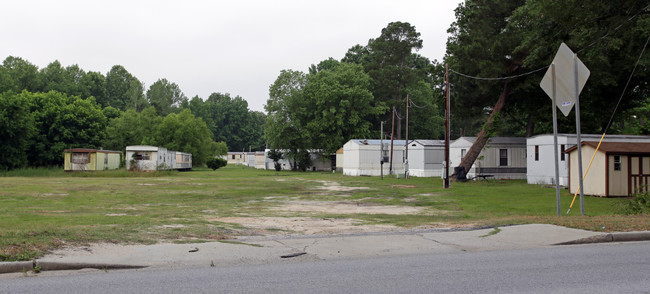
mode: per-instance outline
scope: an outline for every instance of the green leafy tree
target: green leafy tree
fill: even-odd
[[[35,93],[23,92],[21,96],[30,101],[30,110],[34,115],[36,131],[27,152],[30,166],[54,166],[63,164],[63,149],[70,148],[99,148],[104,139],[106,120],[100,107],[93,98],[83,99],[77,96],[69,96],[53,91],[46,93]]]
[[[600,1],[502,1],[467,0],[456,9],[456,21],[449,30],[451,35],[448,41],[446,61],[452,69],[474,76],[487,77],[504,77],[532,71],[550,65],[560,43],[564,42],[575,51],[591,71],[591,76],[580,96],[582,132],[599,132],[604,130],[612,110],[618,101],[610,98],[619,96],[650,32],[650,18],[646,12],[647,6],[637,1],[610,2]],[[480,131],[477,139],[461,163],[466,169],[472,164],[489,137],[489,130],[499,134],[518,133],[511,125],[517,124],[526,129],[526,135],[551,131],[551,100],[538,88],[542,73],[503,81],[468,80],[457,77],[452,79],[455,107],[451,112],[464,117],[482,117],[487,119]],[[619,108],[622,113],[641,104],[648,96],[647,83],[648,71],[640,71],[630,79],[629,91]],[[576,132],[574,119],[560,116],[558,123],[560,132]],[[638,65],[648,65],[648,57],[642,57]],[[501,125],[494,124],[497,117]],[[481,120],[473,120],[478,126]],[[477,129],[473,126],[466,129]]]
[[[35,92],[41,91],[41,83],[40,81],[38,67],[19,57],[9,56],[3,62],[3,67],[5,68],[4,81],[3,83],[5,88],[0,90],[1,91],[5,91],[10,90],[18,93],[24,90]]]
[[[152,135],[158,127],[162,120],[153,107],[149,107],[138,113],[135,109],[130,109],[124,112],[119,117],[111,118],[106,127],[106,138],[103,145],[108,149],[115,150],[125,150],[126,146],[135,145],[147,144],[153,140]]]
[[[212,157],[212,135],[204,122],[199,118],[195,118],[191,111],[186,109],[178,114],[172,113],[166,116],[162,121],[156,130],[151,143],[150,144],[164,147],[170,150],[192,153],[193,165],[199,166],[204,164],[209,157]]]
[[[227,155],[228,151],[228,147],[226,143],[224,142],[212,142],[210,151],[211,150],[209,154],[211,156],[220,156]]]
[[[27,153],[24,151],[27,150],[30,143],[30,139],[35,132],[33,115],[30,111],[29,100],[24,96],[8,92],[0,93],[0,155],[0,170],[6,170],[27,166]]]
[[[417,73],[409,64],[408,59],[411,55],[413,50],[418,50],[422,48],[423,41],[420,38],[420,33],[416,31],[415,27],[405,22],[391,22],[386,28],[382,29],[381,35],[377,38],[369,41],[368,46],[369,51],[368,60],[365,66],[368,73],[372,78],[374,82],[374,88],[373,93],[375,97],[382,97],[389,108],[396,107],[397,117],[403,117],[403,113],[404,101],[406,97],[405,89],[417,81]],[[396,119],[396,137],[401,139],[402,127],[402,119]]]
[[[208,99],[204,101],[197,96],[193,97],[188,103],[188,107],[194,115],[203,119],[213,134],[216,141],[223,141],[233,150],[258,150],[264,148],[263,131],[263,125],[265,117],[263,113],[256,112],[248,110],[248,102],[239,96],[231,97],[230,94],[212,93]]]
[[[146,96],[148,101],[156,110],[159,115],[164,116],[177,111],[183,101],[187,100],[187,98],[180,89],[177,84],[170,82],[166,79],[160,79],[152,84],[147,91]]]
[[[340,148],[344,143],[353,138],[367,138],[371,136],[372,123],[378,116],[386,111],[385,103],[375,101],[371,91],[371,80],[360,65],[327,60],[325,65],[319,63],[319,68],[324,68],[314,74],[310,74],[303,92],[302,99],[295,100],[300,111],[293,114],[299,121],[304,122],[305,131],[303,134],[310,144],[309,148],[322,150],[326,154],[331,154]]]
[[[120,110],[135,109],[139,112],[149,104],[144,97],[144,91],[142,83],[135,77],[128,72],[123,66],[115,65],[111,69],[106,76],[106,86],[107,96],[106,103],[101,106],[112,106]]]
[[[84,98],[90,97],[94,97],[99,104],[103,107],[111,106],[108,100],[108,94],[106,88],[106,79],[102,73],[96,72],[87,72],[79,81],[79,86],[80,96]]]
[[[470,0],[460,4],[456,10],[456,20],[448,31],[451,35],[447,42],[447,55],[445,59],[451,68],[464,73],[477,76],[488,77],[510,76],[521,70],[522,56],[513,54],[519,36],[516,30],[507,30],[508,18],[525,1],[503,1]],[[463,117],[474,116],[479,116],[483,117],[487,107],[491,107],[490,114],[479,133],[473,145],[467,152],[459,165],[469,170],[488,140],[490,135],[488,131],[495,128],[495,117],[499,117],[508,99],[516,85],[514,81],[496,82],[487,82],[472,80],[465,80],[454,85],[455,92],[462,98],[454,99],[454,113],[462,113]]]

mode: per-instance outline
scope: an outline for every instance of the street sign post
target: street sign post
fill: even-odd
[[[581,142],[579,99],[579,94],[582,90],[590,74],[589,69],[582,63],[574,52],[563,42],[559,48],[555,56],[551,65],[540,83],[540,87],[547,93],[552,100],[553,106],[553,118],[555,158],[556,192],[557,215],[561,216],[560,201],[559,174],[558,157],[557,128],[557,119],[555,107],[559,108],[566,117],[569,113],[575,104],[576,108],[576,128],[577,140],[579,184],[581,199],[581,212],[584,216],[584,205]]]

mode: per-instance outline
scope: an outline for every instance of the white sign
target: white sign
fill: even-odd
[[[570,48],[564,43],[562,43],[556,54],[552,63],[555,67],[555,82],[556,88],[555,92],[556,98],[556,105],[562,112],[567,117],[576,101],[575,84],[575,73],[574,62],[577,62],[578,76],[578,94],[581,92],[590,74],[588,68],[578,59]],[[550,66],[539,85],[552,100],[553,94],[553,79],[552,68]]]

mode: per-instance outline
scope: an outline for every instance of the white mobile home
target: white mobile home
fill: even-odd
[[[498,179],[526,179],[526,138],[520,137],[493,137],[488,140],[488,142],[480,153],[472,168],[467,173],[469,179],[480,175],[488,175]],[[477,137],[461,137],[450,144],[450,173],[453,172],[453,167],[459,166],[462,159],[475,141]]]
[[[391,140],[383,140],[383,147],[380,140],[353,139],[344,144],[343,149],[344,156],[343,161],[343,174],[351,176],[380,176],[382,173],[382,167],[381,160],[384,159],[383,170],[383,175],[390,175]],[[392,165],[393,174],[404,174],[404,165],[403,161],[405,154],[405,145],[406,141],[402,140],[394,140],[392,156],[393,160]]]
[[[174,152],[175,154],[175,159],[173,169],[180,170],[191,170],[192,168],[192,154],[189,153],[169,151],[170,152]]]
[[[553,134],[544,134],[527,138],[526,142],[527,148],[527,182],[530,184],[555,184],[555,172],[553,143]],[[560,185],[564,186],[568,186],[568,162],[564,151],[569,149],[577,144],[577,136],[574,134],[558,134],[558,148]],[[635,143],[650,142],[650,136],[616,135],[606,135],[603,142],[626,142]],[[580,139],[584,142],[597,142],[601,139],[602,135],[590,134],[582,134]],[[591,153],[583,152],[583,157],[591,158],[593,151]]]
[[[417,139],[409,143],[408,153],[409,173],[410,176],[423,177],[440,177],[442,174],[443,164],[445,157],[445,140],[419,140]]]
[[[162,147],[142,145],[135,146],[126,146],[126,170],[133,170],[150,171],[161,170],[168,170],[173,168],[175,164],[175,152],[168,152],[166,148]]]

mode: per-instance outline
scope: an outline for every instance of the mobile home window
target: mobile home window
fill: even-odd
[[[464,157],[466,153],[466,149],[461,149],[461,159],[464,158]]]
[[[500,159],[500,166],[507,166],[508,164],[508,154],[507,149],[499,149]]]
[[[78,164],[86,164],[90,163],[90,154],[88,153],[72,153],[71,158],[71,163]]]
[[[150,153],[148,152],[137,152],[134,157],[136,161],[137,160],[150,160]]]
[[[105,154],[104,157],[104,164],[107,165],[108,165],[108,154]]]
[[[615,155],[614,158],[614,170],[616,171],[620,171],[621,169],[621,159],[619,155]]]
[[[560,146],[560,157],[561,161],[565,161],[565,145],[563,144],[561,145]]]
[[[232,155],[232,159],[235,159],[235,155]]]
[[[537,145],[535,145],[535,161],[539,161],[539,146]]]

